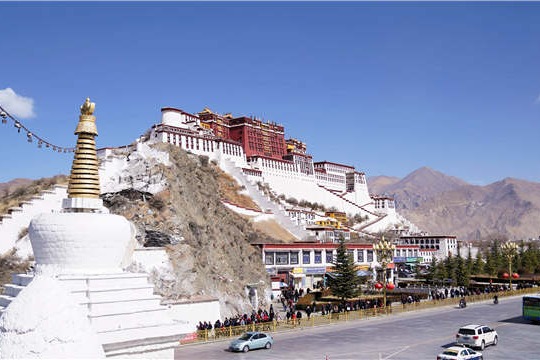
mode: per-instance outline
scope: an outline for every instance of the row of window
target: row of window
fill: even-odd
[[[274,161],[266,159],[261,159],[261,165],[268,168],[281,170],[292,171],[296,171],[294,164],[286,163],[278,161]]]
[[[321,181],[330,182],[340,183],[344,183],[344,177],[342,176],[330,174],[326,174],[316,173],[316,176],[317,180]]]
[[[317,250],[313,251],[288,251],[278,252],[264,251],[264,261],[265,265],[299,265],[301,260],[301,264],[307,265],[308,264],[323,264],[323,258],[325,264],[329,264],[333,263],[336,252],[334,251],[324,251]],[[355,250],[348,250],[349,254],[355,258],[355,252],[357,256],[356,262],[360,263],[373,261],[373,250],[363,250],[359,251]]]
[[[318,163],[320,164],[315,164],[315,167],[324,169],[328,172],[340,173],[344,174],[350,172],[351,168],[346,167],[342,166],[324,163]]]
[[[190,150],[200,150],[202,147],[202,151],[207,152],[213,152],[215,144],[214,141],[209,140],[205,139],[201,139],[196,137],[186,136],[175,134],[167,133],[167,142],[180,147]],[[227,143],[223,141],[222,146],[224,155],[225,154],[236,156],[241,156],[243,152],[242,148],[240,146]]]
[[[330,264],[333,262],[336,255],[336,251],[324,250],[302,250],[298,251],[280,251],[276,252],[272,251],[264,251],[264,261],[265,265],[299,265],[301,259],[301,264]],[[354,261],[358,263],[373,262],[374,256],[373,250],[365,249],[361,250],[357,249],[349,249],[348,253],[353,257]],[[416,250],[398,249],[395,254],[397,256],[407,256],[418,257],[418,251]]]
[[[440,240],[438,239],[411,239],[409,240],[407,239],[403,241],[406,244],[417,244],[415,245],[422,244],[440,244]]]

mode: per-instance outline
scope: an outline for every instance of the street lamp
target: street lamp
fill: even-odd
[[[383,305],[386,311],[386,293],[388,284],[387,283],[387,267],[390,262],[392,262],[394,253],[396,246],[387,241],[384,240],[384,236],[382,236],[380,241],[374,244],[373,245],[373,249],[376,255],[377,261],[380,263],[383,270]]]
[[[517,255],[517,244],[513,242],[508,241],[501,245],[501,249],[505,257],[508,259],[509,279],[510,290],[514,290],[512,288],[512,277],[514,277],[514,275],[512,272],[512,261],[513,257]]]

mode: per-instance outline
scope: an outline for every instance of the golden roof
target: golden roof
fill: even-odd
[[[202,114],[214,114],[212,110],[211,110],[207,107],[206,107],[199,113]]]

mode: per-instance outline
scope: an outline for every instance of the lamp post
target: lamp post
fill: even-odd
[[[374,244],[373,245],[373,249],[376,255],[378,263],[379,262],[383,270],[383,305],[386,311],[387,295],[386,293],[387,287],[387,266],[393,259],[394,250],[396,249],[396,246],[387,241],[384,240],[384,236],[382,236],[380,241]]]
[[[509,277],[509,282],[510,290],[514,290],[512,288],[512,277],[514,277],[512,271],[512,261],[513,257],[517,255],[517,244],[513,242],[508,241],[501,245],[501,249],[504,255],[508,260]]]

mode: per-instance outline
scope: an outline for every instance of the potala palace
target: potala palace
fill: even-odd
[[[219,115],[207,108],[195,115],[176,108],[166,107],[161,109],[161,122],[152,126],[150,130],[138,140],[138,144],[167,143],[174,145],[194,154],[207,156],[248,188],[256,184],[265,184],[270,188],[275,197],[296,199],[321,204],[327,208],[349,215],[359,215],[367,220],[349,230],[365,233],[374,233],[391,230],[404,234],[418,231],[412,224],[396,212],[394,201],[391,197],[369,194],[365,173],[356,170],[353,166],[327,161],[315,162],[307,150],[306,144],[296,139],[285,139],[285,130],[283,126],[272,122],[265,122],[252,117],[234,117],[230,114]],[[108,148],[97,151],[103,163],[100,174],[105,186],[116,186],[122,181],[118,171],[124,167],[114,155],[115,149]],[[308,210],[285,204],[281,207],[297,226],[296,231],[286,226],[301,241],[310,235],[304,231],[316,222],[317,216]]]

